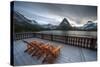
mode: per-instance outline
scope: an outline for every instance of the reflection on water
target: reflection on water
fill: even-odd
[[[53,30],[51,31],[40,31],[39,33],[49,34],[62,35],[77,36],[86,36],[93,37],[97,37],[97,32],[95,31],[61,31]]]

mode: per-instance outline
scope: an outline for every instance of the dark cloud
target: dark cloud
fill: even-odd
[[[35,16],[37,17],[38,16],[38,19],[36,19],[40,21],[41,20],[42,21],[42,19],[39,19],[40,18],[42,17],[42,18],[45,17],[43,20],[44,20],[45,23],[48,20],[49,23],[51,22],[51,24],[59,24],[60,22],[65,17],[65,18],[69,18],[71,21],[75,21],[76,24],[83,24],[86,23],[88,20],[96,21],[97,20],[97,7],[96,6],[68,5],[67,4],[49,4],[49,3],[46,3],[44,4],[44,3],[33,3],[33,2],[15,2],[15,4],[14,5],[15,7],[14,7],[15,11],[18,11],[27,17],[27,18],[35,19]],[[55,23],[54,22],[51,22],[51,19],[53,19],[53,21],[56,21]],[[46,21],[44,19],[47,18]],[[57,23],[58,20],[58,23]],[[49,18],[51,18],[49,19]],[[35,15],[34,15],[35,14]],[[37,16],[36,16],[37,15]],[[50,22],[49,21],[50,21]]]

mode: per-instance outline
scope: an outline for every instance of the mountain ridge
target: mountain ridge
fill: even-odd
[[[76,30],[87,31],[91,30],[96,31],[97,29],[97,23],[92,22],[94,21],[89,21],[81,27],[72,27],[72,26],[68,20],[69,19],[64,18],[58,26],[50,24],[41,25],[35,20],[30,20],[25,17],[25,16],[20,13],[16,11],[14,11],[13,17],[13,21],[15,29],[15,31],[19,32],[24,31],[33,31],[46,30]]]
[[[57,29],[62,30],[70,30],[72,26],[71,25],[67,19],[65,17],[59,25]]]
[[[34,23],[32,23],[32,21],[28,19],[20,13],[15,11],[14,10],[13,19],[12,18],[14,26],[14,30],[15,32],[19,32],[32,31],[37,31],[42,29],[42,27],[40,25],[39,26],[35,20],[34,19]]]

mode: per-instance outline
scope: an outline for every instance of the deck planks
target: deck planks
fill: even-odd
[[[81,62],[92,61],[96,61],[97,59],[97,51],[95,51],[83,48],[73,46],[61,43],[57,42],[49,41],[50,40],[45,40],[37,38],[31,38],[27,39],[23,39],[27,41],[37,40],[42,41],[46,43],[50,42],[51,43],[57,46],[59,46],[59,45],[64,47],[62,49],[61,47],[61,52],[59,56],[56,60],[55,63],[66,63]],[[15,66],[24,65],[35,65],[39,64],[40,65],[42,60],[38,60],[34,57],[30,57],[32,56],[26,53],[24,53],[25,48],[26,50],[26,45],[28,45],[21,40],[16,40],[18,41],[14,41],[14,64]]]

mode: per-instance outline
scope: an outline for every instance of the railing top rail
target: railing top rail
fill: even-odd
[[[84,35],[86,36],[80,35],[63,35],[55,34],[51,34],[45,33],[35,32],[36,34],[40,34],[49,35],[60,36],[73,37],[85,38],[89,38],[96,39],[98,38],[93,36],[92,38],[92,36],[88,36]]]
[[[16,33],[14,34],[19,34],[30,33],[36,33],[34,32],[18,32],[20,33]]]

